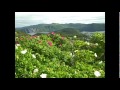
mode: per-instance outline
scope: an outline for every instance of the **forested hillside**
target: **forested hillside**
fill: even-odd
[[[66,28],[73,28],[78,30],[82,32],[83,31],[87,31],[91,32],[98,31],[105,31],[105,24],[99,24],[95,23],[91,24],[84,24],[76,23],[62,24],[52,23],[54,24],[41,24],[28,26],[20,28],[16,28],[16,30],[20,30],[27,33],[31,33],[35,32],[33,33],[47,32],[58,31],[59,29],[59,31]]]

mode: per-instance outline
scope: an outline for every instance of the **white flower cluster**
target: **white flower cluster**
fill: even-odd
[[[90,45],[90,43],[86,41],[85,43],[88,45]]]
[[[28,51],[26,49],[20,52],[22,53],[23,54],[24,54]]]
[[[43,78],[47,78],[47,74],[41,74],[40,77]]]
[[[73,51],[76,52],[78,52],[78,50]]]
[[[94,74],[97,78],[98,77],[102,75],[101,74],[99,71],[95,71]]]
[[[99,64],[102,64],[103,61],[100,61]]]
[[[15,49],[19,49],[18,48],[20,45],[21,44],[16,44],[15,47]]]
[[[74,38],[77,38],[77,36],[74,36]]]
[[[74,56],[71,52],[70,55],[70,56],[74,57],[75,55]]]
[[[94,56],[97,57],[97,54],[95,52]]]
[[[33,53],[32,56],[33,58],[37,58],[36,57]]]
[[[38,69],[34,69],[33,73],[37,73],[38,71]]]
[[[96,46],[98,46],[98,43],[95,43]]]

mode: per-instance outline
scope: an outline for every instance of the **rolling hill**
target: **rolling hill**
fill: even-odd
[[[73,30],[77,30],[77,32],[81,31],[80,32],[86,31],[90,32],[99,31],[105,31],[105,24],[100,23],[102,24],[97,23],[87,24],[75,23],[63,24],[59,24],[53,23],[51,24],[41,24],[28,26],[20,28],[16,28],[16,30],[25,32],[26,33],[36,33],[34,34],[39,33],[44,32],[42,33],[49,32],[54,32],[52,31],[58,32],[56,31],[60,32],[64,32],[62,31],[67,32],[63,30],[67,30],[66,29],[68,30],[69,28],[71,33],[71,28]]]

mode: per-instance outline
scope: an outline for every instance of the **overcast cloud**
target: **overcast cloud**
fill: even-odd
[[[84,24],[93,23],[105,23],[105,12],[15,12],[15,27],[21,27],[26,26],[39,24],[44,23],[50,24],[51,23],[86,23]]]

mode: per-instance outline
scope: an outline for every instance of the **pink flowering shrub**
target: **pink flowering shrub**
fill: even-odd
[[[72,36],[70,37],[63,36],[54,32],[52,32],[46,35],[34,36],[19,36],[14,37],[16,38],[15,44],[21,44],[19,45],[15,45],[15,78],[43,78],[41,77],[50,78],[95,78],[104,78],[105,76],[105,64],[104,60],[101,56],[104,51],[105,43],[104,39],[104,35],[101,35],[95,34],[91,37],[89,42],[80,40],[76,37],[75,40]],[[95,72],[99,73],[99,75],[97,75],[97,77]]]

